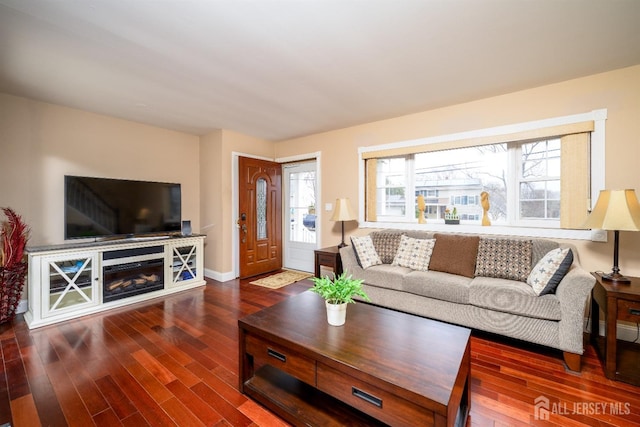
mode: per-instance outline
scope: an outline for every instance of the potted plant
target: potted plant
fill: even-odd
[[[13,320],[22,292],[27,269],[27,263],[23,260],[24,252],[28,239],[29,229],[19,216],[11,208],[2,208],[7,219],[0,224],[0,324]]]
[[[348,303],[355,303],[354,296],[358,296],[367,301],[371,301],[362,288],[362,280],[358,279],[353,279],[351,275],[347,276],[346,271],[340,275],[332,279],[327,276],[319,278],[312,278],[314,285],[310,290],[316,293],[325,299],[328,323],[334,326],[340,326],[344,324],[346,319],[346,308]]]
[[[445,211],[445,224],[460,224],[460,218],[457,211],[457,209],[454,205],[453,210],[454,211],[451,211],[447,208]]]

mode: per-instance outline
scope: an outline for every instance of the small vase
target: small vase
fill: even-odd
[[[332,304],[327,301],[325,301],[326,308],[327,312],[327,319],[329,324],[333,326],[341,326],[345,324],[346,318],[346,313],[347,303],[337,304]]]

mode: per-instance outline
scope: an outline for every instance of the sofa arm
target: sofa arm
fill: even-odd
[[[346,246],[340,249],[340,254],[343,272],[347,272],[347,275],[351,275],[355,278],[362,277],[363,270],[358,263],[354,250],[351,246]]]
[[[563,350],[579,354],[583,354],[584,348],[583,336],[584,328],[585,308],[595,282],[595,278],[580,267],[575,264],[562,280],[556,290],[556,295],[560,303],[562,315],[562,319],[559,323],[559,342],[560,346]]]

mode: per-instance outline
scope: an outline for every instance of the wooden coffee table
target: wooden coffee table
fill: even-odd
[[[403,426],[429,425],[442,426],[465,426],[469,410],[470,364],[469,329],[362,303],[348,305],[346,325],[339,327],[327,325],[324,300],[308,291],[239,320],[240,390],[294,425],[378,425],[385,424]]]

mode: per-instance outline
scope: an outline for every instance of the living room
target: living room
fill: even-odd
[[[7,94],[0,94],[3,124],[2,191],[4,203],[22,214],[32,229],[30,244],[34,246],[64,242],[64,175],[102,176],[182,183],[182,217],[191,220],[193,229],[207,235],[205,266],[211,278],[229,278],[233,271],[233,254],[228,251],[234,234],[231,201],[233,151],[273,159],[292,157],[318,152],[322,153],[322,184],[321,205],[343,196],[358,201],[358,147],[416,139],[587,112],[606,107],[605,181],[607,188],[640,188],[634,166],[639,155],[637,144],[633,143],[636,121],[639,65],[518,92],[357,126],[278,142],[270,142],[228,130],[217,131],[201,136],[187,134]],[[605,270],[611,262],[612,244],[576,240],[582,265],[590,271]],[[620,267],[628,276],[640,275],[640,268],[634,261],[640,254],[640,235],[628,232],[620,241]],[[321,241],[327,245],[340,241],[340,228],[324,214]],[[353,232],[357,223],[345,223],[347,233]],[[17,185],[15,176],[25,177]],[[576,99],[580,99],[580,109],[576,108]]]
[[[531,81],[526,88],[508,89],[432,108],[416,110],[297,136],[271,139],[224,128],[211,129],[201,133],[171,129],[171,123],[164,127],[73,106],[75,101],[62,105],[15,93],[5,85],[0,86],[0,126],[2,130],[0,156],[0,206],[9,206],[22,215],[31,228],[30,246],[50,245],[64,243],[64,175],[109,177],[180,183],[182,188],[182,218],[190,220],[194,231],[205,236],[204,269],[210,284],[235,280],[236,255],[231,249],[237,231],[234,217],[232,160],[237,153],[274,160],[310,158],[320,152],[321,191],[317,205],[322,206],[339,198],[349,198],[357,212],[363,215],[359,149],[446,135],[450,135],[606,110],[606,137],[604,147],[604,189],[640,188],[640,178],[635,168],[640,160],[640,145],[636,140],[640,130],[640,61],[637,50],[628,64],[552,82]],[[609,271],[612,265],[613,233],[606,243],[580,239],[569,240],[577,249],[582,267],[587,271]],[[640,277],[640,233],[621,232],[619,269],[627,276]],[[321,222],[319,247],[336,245],[341,239],[340,224],[330,221],[330,210],[318,215]],[[356,220],[345,224],[347,236],[365,233]]]

